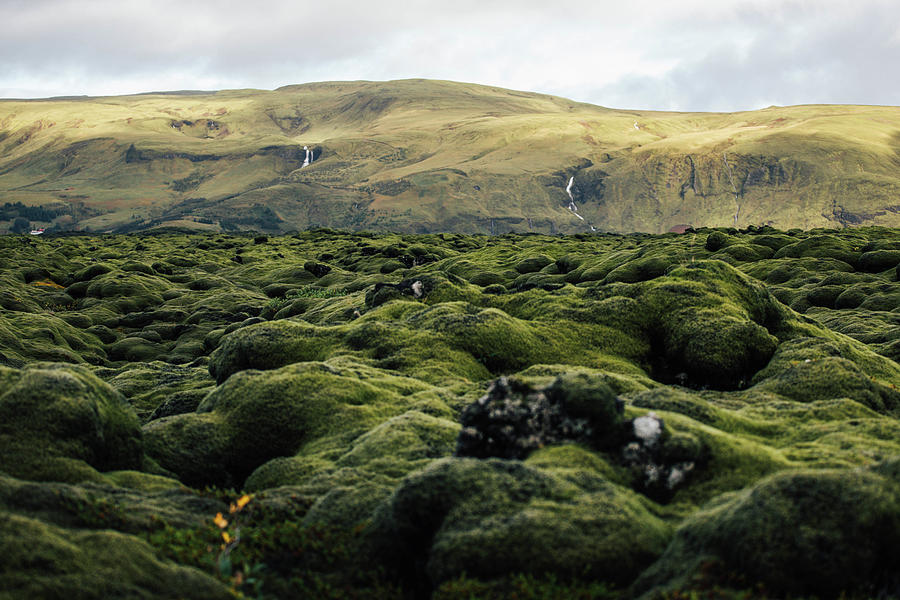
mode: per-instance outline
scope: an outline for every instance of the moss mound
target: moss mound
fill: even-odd
[[[380,558],[406,577],[433,585],[466,573],[471,576],[489,578],[511,572],[552,573],[564,576],[577,575],[624,583],[637,574],[664,549],[670,535],[668,526],[649,512],[639,497],[586,470],[582,475],[583,488],[546,471],[516,461],[464,459],[443,459],[404,479],[379,513],[371,533]]]
[[[687,520],[661,559],[638,582],[638,590],[699,567],[703,561],[716,561],[715,569],[724,579],[733,573],[762,584],[774,593],[834,598],[845,592],[877,595],[894,591],[899,564],[891,548],[900,530],[900,490],[896,481],[867,470],[849,471],[808,471],[784,473],[767,478],[749,489],[715,502]]]
[[[292,364],[282,368],[264,372],[249,370],[235,374],[206,397],[195,412],[150,421],[144,428],[148,455],[189,485],[198,486],[210,485],[229,486],[241,485],[253,470],[274,458],[292,456],[303,445],[328,435],[349,441],[389,417],[402,412],[411,405],[404,395],[429,388],[412,380],[391,376],[381,371],[350,362],[333,363],[311,362]]]
[[[271,323],[262,323],[241,329],[225,338],[210,359],[210,373],[220,384],[232,374],[243,369],[273,369],[297,362],[325,359],[333,342],[333,334],[327,330],[301,322],[283,320]]]
[[[137,417],[122,395],[96,377],[84,367],[56,364],[35,364],[19,370],[0,367],[0,447],[6,459],[2,467],[5,472],[20,478],[76,481],[90,473],[89,465],[97,470],[140,469],[143,461],[142,436]]]
[[[45,598],[49,599],[126,597],[131,598],[156,598],[170,595],[176,590],[180,596],[202,599],[225,599],[233,597],[228,587],[200,571],[161,560],[151,546],[135,537],[111,531],[74,531],[53,526],[40,521],[0,511],[0,543],[6,549],[0,572],[3,582],[0,598]]]
[[[652,357],[654,377],[664,381],[678,381],[695,386],[707,386],[719,389],[733,389],[745,387],[757,370],[763,367],[772,356],[779,342],[777,334],[783,335],[791,317],[765,289],[726,263],[719,261],[703,261],[672,270],[667,277],[645,283],[633,294],[644,316],[644,325],[654,349]]]

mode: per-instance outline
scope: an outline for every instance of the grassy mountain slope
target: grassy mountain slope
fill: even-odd
[[[45,212],[6,210],[0,217],[0,229],[21,213],[34,224],[107,231],[177,224],[209,229],[254,229],[277,232],[322,225],[350,228],[497,233],[511,231],[578,232],[593,226],[601,230],[663,232],[682,225],[739,226],[769,224],[783,228],[840,227],[854,224],[900,226],[900,109],[893,107],[801,106],[736,113],[679,113],[613,110],[551,96],[440,80],[320,83],[285,87],[274,91],[236,90],[217,92],[151,94],[121,97],[0,102],[0,202],[44,206]],[[566,183],[574,176],[573,196],[583,221],[567,208]],[[317,160],[303,168],[304,145],[313,149]]]

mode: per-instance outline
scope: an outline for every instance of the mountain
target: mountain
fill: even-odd
[[[387,82],[333,82],[288,86],[273,91],[169,92],[115,97],[0,101],[0,230],[40,226],[98,231],[129,231],[167,225],[218,230],[254,229],[274,233],[320,226],[412,232],[452,231],[464,233],[626,231],[664,232],[685,227],[771,225],[784,229],[868,225],[900,226],[900,107],[799,105],[735,113],[688,113],[615,110],[546,95],[446,81],[404,80]],[[314,159],[306,167],[306,146]]]

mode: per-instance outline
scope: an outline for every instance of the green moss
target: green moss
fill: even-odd
[[[165,353],[166,348],[160,344],[142,337],[135,337],[124,338],[113,343],[107,347],[107,354],[109,359],[115,361],[142,362],[147,362],[159,359]]]
[[[95,364],[100,363],[107,357],[98,338],[90,333],[76,328],[57,316],[49,314],[30,314],[19,312],[0,314],[0,350],[7,358],[8,363],[20,366],[26,362],[41,361],[80,363],[87,362]]]
[[[106,480],[118,486],[138,490],[144,492],[164,492],[168,490],[177,489],[183,487],[178,481],[169,477],[131,470],[125,470],[123,471],[112,471],[104,474]]]
[[[719,388],[743,388],[754,372],[767,363],[777,346],[777,339],[764,328],[749,320],[736,317],[720,317],[713,311],[696,311],[686,310],[675,316],[670,316],[666,323],[664,336],[665,356],[668,368],[685,373],[688,381],[704,383]],[[698,322],[704,323],[703,327],[695,327]]]
[[[460,426],[454,421],[430,416],[417,411],[410,411],[387,420],[354,440],[349,450],[335,462],[336,466],[365,467],[369,470],[382,472],[391,477],[402,477],[418,466],[422,466],[432,459],[450,455],[454,449]]]
[[[833,398],[850,398],[874,410],[881,412],[895,412],[900,406],[900,392],[876,383],[851,361],[838,357],[827,357],[814,359],[804,359],[772,376],[764,379],[753,387],[757,391],[773,393],[799,401],[808,401]]]
[[[111,272],[92,279],[90,284],[86,291],[87,295],[94,298],[112,300],[117,310],[121,312],[134,312],[163,304],[161,293],[170,287],[169,282],[159,277],[149,276],[139,272],[121,273]]]
[[[415,326],[428,329],[437,333],[452,345],[471,354],[491,372],[511,372],[540,361],[536,356],[546,347],[542,340],[525,324],[496,309],[479,310],[463,305],[453,305],[445,303],[439,307],[421,312],[410,319],[410,323]]]
[[[403,480],[377,517],[372,533],[381,560],[411,577],[416,577],[414,557],[425,558],[424,573],[434,585],[465,573],[474,577],[489,578],[516,571],[586,577],[615,582],[628,581],[661,553],[671,535],[669,527],[651,514],[640,498],[596,475],[586,477],[582,488],[543,470],[514,461],[463,459],[445,459],[437,462]]]
[[[495,272],[483,272],[475,274],[471,277],[470,282],[481,287],[486,287],[497,284],[505,284],[507,281],[505,277]]]
[[[837,298],[841,295],[844,290],[843,286],[835,285],[822,285],[814,288],[807,293],[806,298],[810,304],[817,306],[835,308]]]
[[[549,400],[560,404],[567,413],[573,417],[587,419],[598,442],[620,427],[622,406],[613,389],[602,377],[591,376],[586,373],[560,375],[552,384],[543,390]]]
[[[129,261],[124,263],[121,267],[122,271],[143,273],[147,275],[156,275],[156,271],[150,266],[140,262],[134,261]]]
[[[583,264],[571,271],[565,276],[565,280],[571,283],[587,282],[601,280],[605,278],[611,271],[633,259],[640,258],[640,253],[631,251],[620,251],[611,253],[599,259],[584,262]]]
[[[111,369],[100,370],[97,374],[115,388],[123,393],[144,423],[153,415],[157,418],[177,413],[172,411],[179,405],[188,405],[193,402],[192,406],[179,412],[194,411],[202,399],[214,386],[207,369],[201,366],[177,366],[158,361],[139,364],[130,364]],[[163,410],[167,404],[171,405],[168,411]]]
[[[70,325],[79,329],[87,329],[93,326],[93,320],[87,315],[74,312],[70,312],[65,314],[60,315],[60,318]]]
[[[834,311],[815,309],[808,312],[807,314],[829,329],[847,335],[872,347],[890,342],[900,338],[900,314],[896,313],[876,312],[863,309]]]
[[[407,410],[410,404],[409,395],[427,389],[428,385],[348,361],[338,361],[330,363],[298,363],[270,371],[243,371],[233,376],[206,397],[196,412],[151,421],[145,428],[148,454],[189,485],[239,485],[259,466],[276,457],[293,455],[304,446],[320,438],[327,438],[338,444],[346,443],[383,420]],[[190,459],[192,453],[206,458],[194,465]]]
[[[720,231],[713,231],[707,236],[705,244],[706,250],[713,252],[717,251],[724,247],[730,241],[728,236],[724,233]]]
[[[710,258],[717,259],[723,259],[727,256],[739,262],[752,262],[772,257],[774,253],[772,249],[766,246],[754,244],[739,244],[739,243],[724,247]]]
[[[545,255],[539,255],[526,258],[517,263],[515,266],[516,271],[522,274],[537,272],[549,265],[554,263],[554,259]]]
[[[632,283],[649,280],[664,275],[673,264],[677,264],[677,259],[662,257],[646,257],[633,260],[625,263],[615,268],[607,274],[603,281],[607,283],[621,282]]]
[[[900,368],[892,361],[876,354],[862,344],[844,336],[820,332],[820,337],[798,337],[782,344],[771,362],[754,379],[755,383],[799,367],[797,374],[804,373],[809,369],[834,367],[848,369],[855,374],[850,378],[859,382],[863,378],[858,374],[862,372],[878,392],[879,397],[884,395],[885,401],[893,406],[894,389],[900,381]],[[839,357],[845,359],[853,364],[825,360]],[[851,388],[863,383],[850,383]],[[820,366],[815,365],[821,360]]]
[[[223,338],[218,349],[213,353],[210,363],[210,374],[220,383],[237,371],[250,368],[263,369],[273,369],[295,362],[325,359],[335,344],[337,337],[336,332],[295,321],[282,320],[275,322],[258,324],[241,329]]]
[[[117,389],[146,426],[133,462],[115,465],[95,458],[99,450],[130,445],[98,437],[90,402],[82,399],[21,429],[0,425],[6,467],[31,481],[0,478],[0,506],[67,527],[153,528],[152,514],[193,528],[225,508],[182,486],[241,486],[303,507],[278,521],[351,530],[396,505],[409,492],[410,519],[431,516],[441,521],[431,541],[385,535],[382,557],[405,556],[389,565],[424,563],[407,581],[460,581],[460,571],[482,569],[486,581],[506,581],[508,571],[544,569],[534,580],[576,581],[584,564],[589,578],[627,583],[665,547],[671,528],[775,473],[803,467],[842,474],[898,454],[897,281],[890,259],[900,246],[892,230],[858,228],[785,234],[764,228],[715,232],[726,238],[713,259],[703,243],[710,230],[682,235],[495,236],[350,234],[315,230],[254,245],[252,237],[217,234],[49,238],[0,248],[0,364],[14,367],[0,377],[0,398],[40,359],[90,364],[62,372],[93,374]],[[625,420],[654,411],[663,421],[662,461],[694,463],[688,478],[661,507],[627,489],[641,483],[615,447],[602,452],[569,444],[538,449],[522,467],[474,466],[463,474],[434,474],[453,451],[460,410],[483,395],[490,378],[509,373],[540,389],[561,377],[575,409],[602,418],[616,396],[626,404]],[[703,549],[660,580],[670,584],[690,575],[694,560],[725,560]],[[290,534],[270,528],[280,550],[244,555],[277,558]],[[608,575],[610,549],[624,556],[622,574]],[[317,575],[331,586],[346,571],[331,566]],[[376,564],[352,546],[346,564]],[[267,593],[295,590],[279,574]],[[187,562],[189,552],[160,547],[166,555]],[[755,580],[726,565],[737,577],[710,586]],[[38,383],[62,394],[59,375]],[[97,518],[106,505],[117,507],[110,521]],[[823,522],[823,540],[839,530]],[[248,527],[244,541],[261,539]],[[178,533],[162,537],[178,546]],[[865,597],[865,585],[849,594]]]
[[[576,377],[583,376],[590,380],[601,381],[610,387],[617,394],[629,394],[646,390],[650,387],[659,385],[644,374],[610,372],[576,365],[554,364],[538,364],[516,373],[516,377],[535,387],[542,387],[548,385],[557,377],[567,375]]]
[[[880,272],[893,269],[900,263],[900,250],[876,250],[863,253],[859,258],[859,266],[860,270],[868,272]]]
[[[772,235],[766,234],[764,235],[756,235],[749,239],[753,244],[765,246],[775,251],[776,251],[785,246],[795,243],[795,239],[789,236],[781,234]]]
[[[228,588],[213,578],[194,569],[182,567],[160,559],[149,545],[133,537],[110,531],[75,531],[65,529],[6,512],[0,512],[0,542],[6,550],[0,571],[4,584],[0,596],[10,598],[85,598],[110,597],[151,598],[171,594],[173,590],[193,598],[232,598]]]
[[[894,290],[890,293],[874,294],[865,299],[859,306],[859,308],[875,311],[893,311],[900,308],[900,289]]]
[[[716,407],[698,395],[687,393],[686,391],[669,387],[662,387],[642,392],[633,396],[632,401],[633,406],[679,413],[701,423],[714,424],[720,419],[719,412]]]
[[[409,411],[389,419],[343,446],[327,438],[305,445],[297,456],[271,460],[255,470],[245,485],[250,490],[289,485],[300,495],[316,498],[305,518],[305,522],[353,527],[368,520],[377,506],[389,496],[392,489],[402,477],[442,456],[448,456],[454,448],[459,425],[453,421],[429,416],[417,411]]]
[[[676,491],[670,502],[677,509],[690,511],[724,492],[740,489],[757,481],[764,476],[789,467],[793,464],[777,449],[764,443],[755,435],[748,435],[742,428],[748,419],[735,419],[734,415],[721,411],[714,426],[703,425],[680,414],[660,411],[656,414],[662,418],[669,436],[663,444],[673,443],[667,450],[665,445],[662,452],[685,453],[695,464],[687,484]],[[626,411],[626,416],[638,416],[629,407]],[[760,427],[759,420],[752,424]]]
[[[818,258],[829,258],[841,261],[851,266],[855,266],[861,255],[853,241],[844,239],[833,235],[825,234],[821,235],[812,235],[800,241],[784,246],[775,253],[774,258],[790,257],[795,258],[803,257]]]
[[[113,271],[113,267],[104,263],[95,263],[75,273],[74,277],[75,281],[89,281],[99,276],[104,275]]]
[[[777,347],[778,339],[773,333],[779,333],[785,319],[789,318],[765,289],[751,281],[734,268],[720,261],[703,261],[673,270],[668,277],[648,282],[635,294],[646,320],[644,326],[658,347],[653,357],[655,378],[673,380],[681,373],[692,385],[708,385],[720,388],[738,388],[744,386],[758,369],[765,365]]]
[[[216,486],[224,488],[234,487],[236,483],[228,468],[229,443],[233,433],[216,415],[189,413],[155,420],[148,423],[143,428],[146,454],[168,472],[172,474],[185,484],[194,487]]]
[[[266,462],[254,470],[243,486],[249,491],[254,492],[274,489],[285,486],[299,486],[311,480],[315,476],[324,473],[331,473],[334,469],[334,462],[329,457],[315,456],[294,456],[274,458]],[[311,494],[315,499],[319,494]]]
[[[406,267],[403,263],[397,260],[388,260],[383,263],[379,269],[381,273],[389,274]]]
[[[551,472],[556,476],[568,481],[575,485],[589,489],[592,485],[596,485],[598,477],[626,487],[630,485],[630,477],[625,468],[609,460],[607,456],[575,444],[565,444],[540,449],[530,454],[525,462],[529,466]]]
[[[660,561],[644,574],[636,585],[640,591],[697,571],[705,561],[716,561],[716,569],[723,578],[732,573],[745,577],[747,581],[759,582],[774,593],[836,597],[842,592],[878,594],[880,589],[887,591],[898,565],[890,547],[900,531],[900,522],[897,518],[900,494],[896,484],[874,473],[862,470],[848,471],[801,471],[774,475],[743,491],[715,501],[686,521]]]
[[[20,446],[9,444],[7,440],[4,446],[9,456],[15,457],[16,464],[7,468],[7,472],[19,477],[33,481],[60,482],[74,484],[97,483],[107,483],[105,477],[96,469],[81,459],[59,456],[51,452],[36,451],[28,445],[24,444]]]
[[[38,364],[18,371],[0,367],[4,384],[0,389],[0,444],[6,457],[3,468],[7,473],[24,478],[45,478],[58,470],[58,461],[49,470],[42,466],[46,460],[62,458],[82,461],[100,470],[140,468],[142,461],[141,433],[136,416],[119,393],[95,377],[86,369],[68,365]]]
[[[841,309],[852,308],[856,308],[865,301],[868,295],[866,290],[861,287],[854,286],[844,290],[839,294],[835,300],[835,308]]]
[[[817,283],[823,279],[815,273],[828,273],[834,280],[829,282],[828,279],[822,283],[841,283],[846,280],[855,281],[868,276],[854,273],[853,267],[845,262],[830,258],[820,258],[805,257],[801,258],[774,258],[741,265],[741,270],[753,277],[772,285],[782,285],[794,287],[810,283]]]
[[[488,581],[471,578],[465,575],[443,582],[432,594],[433,600],[457,600],[475,598],[486,600],[500,600],[508,598],[519,598],[523,600],[598,600],[618,598],[620,593],[612,586],[601,582],[559,578],[552,574],[539,576],[523,573],[516,573]]]

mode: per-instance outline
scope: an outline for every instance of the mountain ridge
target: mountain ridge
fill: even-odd
[[[659,233],[688,227],[770,225],[785,229],[866,225],[900,226],[900,107],[808,104],[729,113],[698,113],[611,109],[548,95],[457,82],[411,79],[392,81],[316,82],[263,90],[188,91],[76,99],[0,100],[0,206],[0,230],[11,229],[22,212],[12,205],[41,206],[55,216],[28,225],[97,231],[126,231],[172,225],[215,230],[254,229],[275,234],[318,226],[410,232],[456,231],[462,233],[632,231]],[[304,167],[305,146],[313,149],[314,161]],[[571,199],[565,191],[571,178]]]

